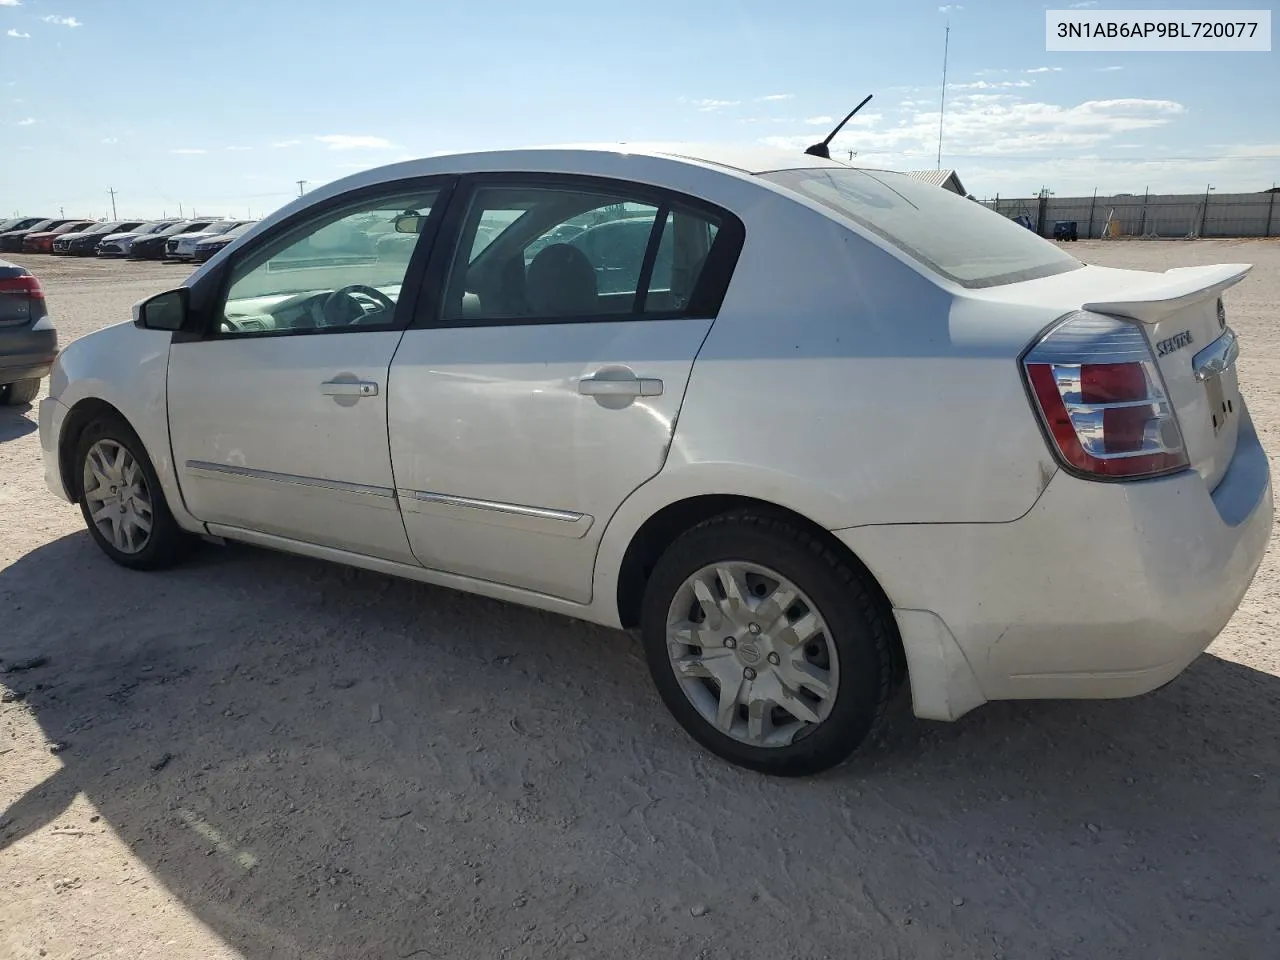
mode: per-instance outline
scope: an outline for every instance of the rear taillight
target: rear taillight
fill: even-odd
[[[29,275],[12,278],[0,279],[0,293],[25,296],[31,299],[44,299],[44,292],[37,278]]]
[[[1178,424],[1146,336],[1137,324],[1102,315],[1078,311],[1059,323],[1023,357],[1024,371],[1042,421],[1060,459],[1076,473],[1103,479],[1136,479],[1170,473],[1187,467],[1188,461]]]

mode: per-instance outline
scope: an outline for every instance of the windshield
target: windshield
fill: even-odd
[[[1080,268],[1084,264],[1022,226],[958,194],[899,173],[847,168],[793,169],[764,174],[763,178],[792,190],[850,220],[889,243],[938,274],[967,288],[985,287],[1039,278]]]

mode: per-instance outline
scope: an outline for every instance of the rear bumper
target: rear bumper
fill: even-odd
[[[10,384],[21,380],[42,378],[47,376],[57,353],[57,332],[51,327],[43,329],[23,326],[19,327],[0,327],[0,385]]]
[[[1134,696],[1154,689],[1176,677],[1211,643],[1236,611],[1264,556],[1272,529],[1273,499],[1268,458],[1245,409],[1235,455],[1225,476],[1211,494],[1195,471],[1136,483],[1095,483],[1057,472],[1034,507],[1020,520],[1002,524],[909,525],[855,528],[836,532],[877,576],[894,604],[907,653],[917,715],[952,720],[985,700],[1031,698],[1097,698]]]

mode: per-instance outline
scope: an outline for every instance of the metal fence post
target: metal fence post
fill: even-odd
[[[1272,235],[1271,230],[1277,192],[1274,182],[1270,195],[1270,199],[1265,236],[1269,239]]]
[[[1092,232],[1094,224],[1094,212],[1096,205],[1097,187],[1095,187],[1090,207],[1089,224],[1086,234],[1086,239],[1092,239]]]

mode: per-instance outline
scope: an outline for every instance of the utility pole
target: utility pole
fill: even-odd
[[[1213,188],[1211,184],[1207,184],[1203,202],[1202,215],[1198,238],[1203,239],[1205,234],[1207,219],[1207,214],[1209,199],[1209,193]]]
[[[943,126],[945,111],[945,99],[947,76],[947,65],[949,49],[949,20],[946,25],[946,31],[944,41],[944,55],[941,98],[940,103],[940,115],[937,160],[937,169],[941,171],[941,158],[943,134]]]
[[[185,219],[185,216],[183,210],[183,206],[180,201],[179,206],[179,212],[180,218]]]
[[[116,202],[115,200],[117,192],[112,187],[108,191],[111,197],[112,209],[112,219],[113,221],[118,219],[116,208]]]
[[[296,181],[299,187],[299,195],[300,197],[304,195],[304,185],[310,181],[303,179]]]

